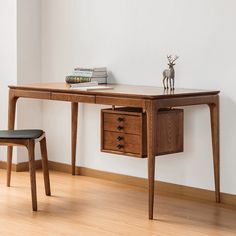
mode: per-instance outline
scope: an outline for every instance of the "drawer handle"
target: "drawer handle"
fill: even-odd
[[[119,141],[123,140],[124,138],[120,136],[118,136],[117,139]]]
[[[119,149],[124,148],[124,145],[118,144],[117,147]]]
[[[119,125],[117,128],[119,131],[124,129],[123,128],[123,127]]]
[[[118,117],[117,121],[120,122],[124,121],[124,118],[120,117]]]

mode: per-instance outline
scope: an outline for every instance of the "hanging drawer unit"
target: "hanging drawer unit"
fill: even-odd
[[[143,158],[147,156],[147,124],[146,113],[143,113],[142,108],[122,107],[113,109],[105,109],[101,110],[101,151],[106,152]],[[154,126],[156,144],[154,149],[155,151],[155,155],[160,155],[179,152],[183,151],[183,109],[165,109],[157,112],[157,119]]]

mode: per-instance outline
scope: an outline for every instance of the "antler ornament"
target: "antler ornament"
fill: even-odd
[[[164,89],[169,89],[170,87],[170,90],[174,90],[175,89],[174,86],[175,71],[174,68],[175,63],[174,63],[179,57],[177,55],[173,58],[172,59],[172,55],[167,55],[167,59],[169,63],[168,64],[169,68],[163,71],[163,83]]]

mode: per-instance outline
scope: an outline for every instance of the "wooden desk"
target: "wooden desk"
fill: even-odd
[[[210,114],[212,138],[213,158],[214,168],[215,190],[216,202],[220,202],[220,185],[219,162],[219,91],[189,90],[191,89],[177,89],[173,91],[165,90],[163,88],[143,86],[119,85],[109,85],[115,88],[111,90],[103,90],[83,91],[71,89],[64,83],[47,83],[43,84],[22,85],[14,86],[9,86],[9,98],[8,129],[14,129],[15,113],[17,99],[21,97],[26,98],[66,101],[71,103],[71,134],[72,142],[71,144],[72,174],[75,175],[76,152],[77,130],[78,103],[87,103],[111,105],[122,106],[137,107],[141,108],[146,112],[147,118],[147,145],[148,167],[149,205],[149,219],[153,219],[154,191],[155,158],[154,151],[155,137],[154,133],[156,122],[155,122],[158,118],[157,111],[161,108],[181,106],[190,106],[204,104],[208,105],[210,109]],[[12,159],[12,147],[8,147],[8,172],[9,172]],[[10,179],[10,173],[8,176],[8,183]]]

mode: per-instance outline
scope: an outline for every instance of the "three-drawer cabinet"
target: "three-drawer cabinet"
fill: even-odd
[[[120,107],[113,109],[105,109],[101,110],[101,151],[138,157],[147,157],[147,126],[146,113],[143,112],[141,108]],[[183,151],[183,109],[165,109],[157,111],[157,118],[154,127],[155,136],[156,143],[155,148],[155,155],[160,155],[179,152]]]

